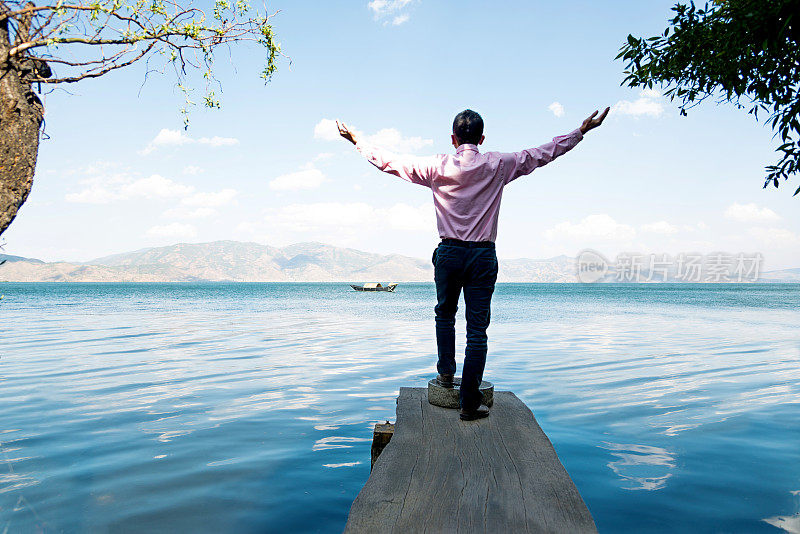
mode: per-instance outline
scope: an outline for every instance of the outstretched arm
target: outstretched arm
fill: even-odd
[[[518,152],[503,154],[505,169],[505,179],[507,183],[521,176],[529,174],[539,167],[543,166],[572,149],[582,140],[585,133],[601,125],[610,110],[608,106],[598,118],[598,110],[584,120],[581,126],[568,134],[556,137],[549,143],[536,148],[529,149]]]
[[[397,155],[377,147],[368,145],[358,140],[355,133],[337,121],[337,126],[342,137],[352,143],[366,159],[381,171],[394,175],[413,183],[430,187],[431,166],[423,159],[410,156]]]

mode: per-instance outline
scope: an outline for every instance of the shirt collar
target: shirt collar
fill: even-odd
[[[479,150],[476,144],[470,144],[466,143],[468,144],[461,144],[456,150],[456,154],[460,154],[465,151],[469,150],[474,152],[479,153]]]

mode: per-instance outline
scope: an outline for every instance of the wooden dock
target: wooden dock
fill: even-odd
[[[494,405],[489,418],[468,422],[461,421],[456,410],[441,408],[428,404],[426,388],[400,388],[394,433],[375,463],[371,475],[353,503],[345,529],[346,534],[397,532],[464,532],[523,533],[530,532],[597,533],[593,519],[570,477],[560,462],[549,440],[537,423],[530,409],[511,392],[495,392]]]

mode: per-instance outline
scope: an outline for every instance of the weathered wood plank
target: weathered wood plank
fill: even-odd
[[[387,420],[386,423],[376,423],[373,434],[373,440],[371,450],[371,469],[385,447],[390,441],[394,431],[394,424],[388,422]]]
[[[491,415],[486,419],[469,422],[460,421],[457,411],[429,405],[424,388],[400,388],[394,434],[374,465],[370,477],[352,505],[345,532],[349,534],[395,532],[597,532],[592,517],[547,437],[538,425],[531,411],[512,392],[496,392]]]

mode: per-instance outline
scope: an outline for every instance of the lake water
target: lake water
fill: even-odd
[[[396,293],[357,293],[344,284],[0,284],[0,314],[0,532],[342,532],[350,505],[368,476],[373,423],[395,419],[395,398],[400,386],[422,386],[435,374],[434,285],[401,283]],[[512,390],[530,406],[576,484],[602,532],[800,532],[800,285],[610,285],[500,284],[495,292],[486,378],[503,390]],[[458,320],[459,348],[463,348],[463,309]]]

